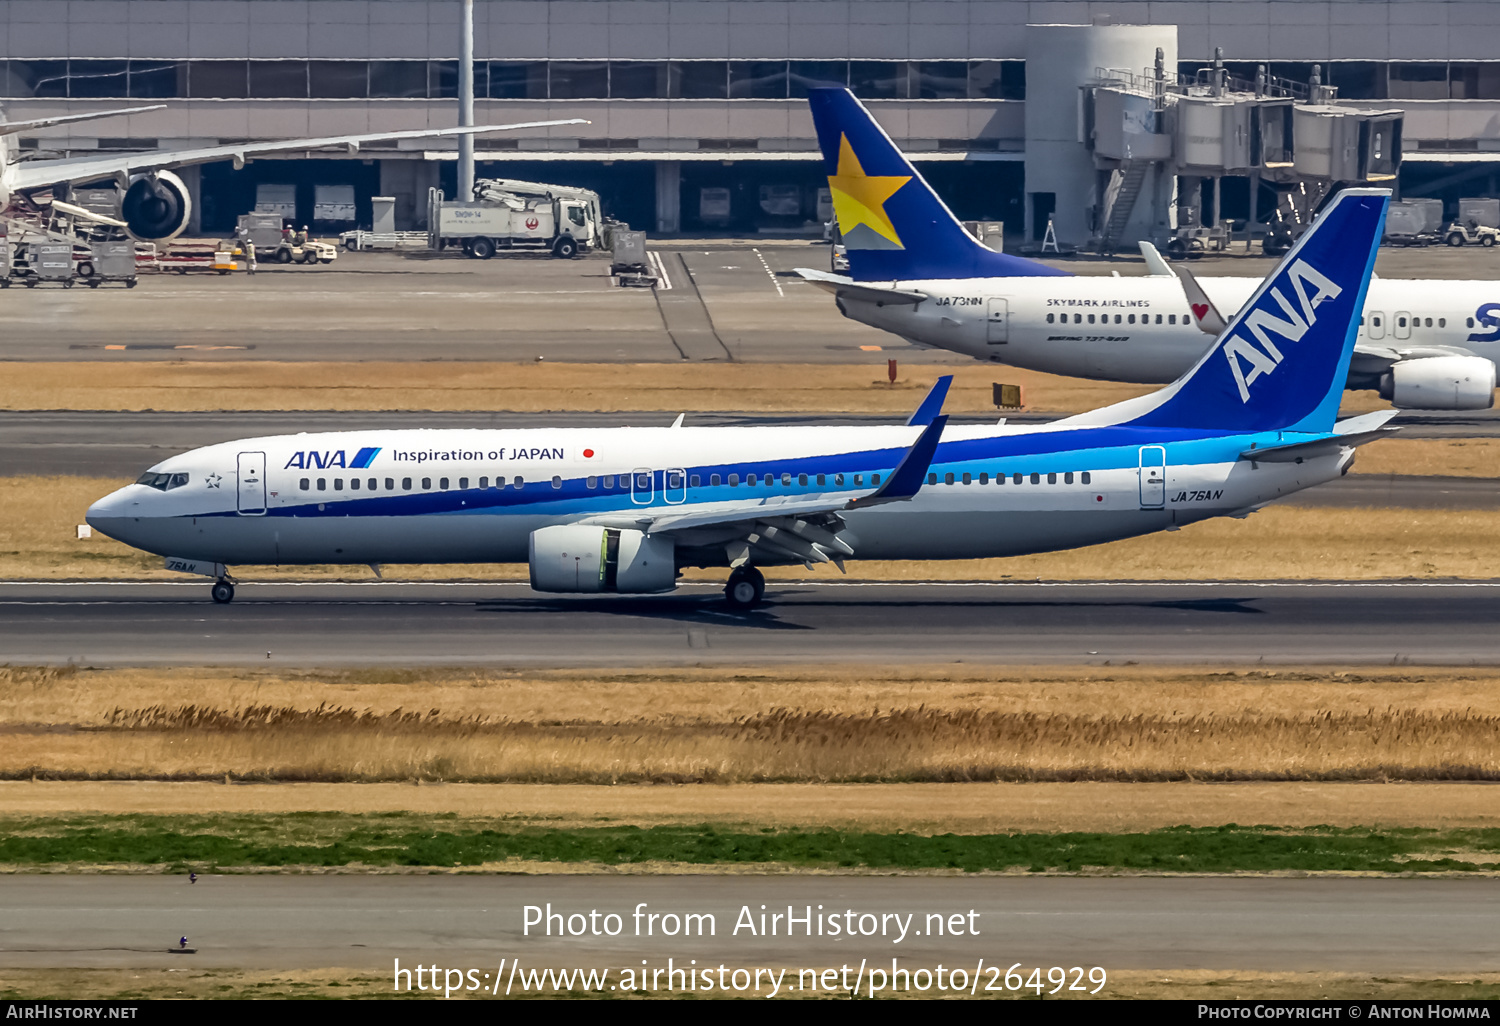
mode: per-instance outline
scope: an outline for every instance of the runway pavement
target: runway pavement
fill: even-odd
[[[1147,878],[1002,878],[711,876],[203,876],[193,885],[183,876],[12,876],[0,877],[0,967],[293,968],[344,967],[393,970],[395,962],[475,969],[491,987],[501,959],[521,959],[522,968],[576,965],[628,967],[677,965],[775,966],[808,967],[890,968],[893,956],[908,968],[965,968],[1021,965],[1134,969],[1200,969],[1447,974],[1491,970],[1500,956],[1500,891],[1488,880]],[[887,936],[786,936],[784,918],[775,937],[732,932],[746,905],[759,932],[761,905],[771,912],[831,917],[876,931],[883,922]],[[523,935],[525,905],[565,914],[595,911],[620,915],[619,938]],[[712,913],[713,936],[673,937],[635,935],[633,912],[644,901],[644,913]],[[175,956],[166,951],[185,935],[196,954]],[[897,943],[899,924],[889,914],[911,915],[906,938]],[[936,936],[927,915],[944,915],[945,935]],[[993,977],[982,969],[981,990]]]
[[[421,584],[242,584],[232,606],[213,605],[206,580],[168,584],[0,584],[0,664],[347,666],[381,665],[600,666],[802,663],[914,663],[964,661],[1010,664],[1101,664],[1105,662],[1363,664],[1500,664],[1500,582],[1282,583],[1056,583],[892,584],[771,582],[765,605],[746,614],[727,609],[719,585],[685,585],[672,595],[645,597],[543,596],[521,583]]]

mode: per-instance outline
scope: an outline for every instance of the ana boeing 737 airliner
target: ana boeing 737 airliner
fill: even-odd
[[[1390,193],[1367,189],[1342,192],[1192,370],[1166,389],[1109,407],[1041,426],[949,426],[940,411],[950,378],[942,378],[905,426],[360,431],[266,437],[210,446],[167,459],[89,508],[88,523],[110,537],[165,557],[167,568],[214,577],[213,599],[228,603],[235,593],[230,564],[529,562],[533,588],[549,592],[670,592],[682,567],[728,567],[727,601],[740,609],[760,602],[765,584],[759,567],[875,559],[969,559],[1064,549],[1165,530],[1219,515],[1237,515],[1347,472],[1357,445],[1386,433],[1391,410],[1334,422]]]
[[[843,89],[816,89],[809,98],[837,218],[850,265],[849,276],[798,268],[803,278],[833,294],[843,315],[917,343],[1023,368],[1086,378],[1151,384],[1172,381],[1197,362],[1224,324],[1217,311],[1234,312],[1257,292],[1257,278],[1179,276],[1157,257],[1148,276],[1077,276],[1037,262],[989,250],[971,236],[850,91]],[[1380,279],[1372,282],[1346,386],[1355,389],[1373,389],[1402,409],[1483,409],[1492,406],[1500,348],[1500,282]]]

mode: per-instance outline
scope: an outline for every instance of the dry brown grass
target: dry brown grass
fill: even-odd
[[[382,781],[414,779],[559,783],[827,781],[1500,780],[1500,671],[1238,672],[1157,670],[809,669],[803,672],[703,670],[599,673],[367,671],[295,674],[220,670],[0,670],[0,777],[207,779],[234,777],[296,781]]]
[[[1220,518],[1179,530],[1062,552],[1004,559],[894,562],[854,560],[848,564],[850,578],[875,580],[1262,579],[1333,578],[1348,579],[1488,577],[1491,553],[1500,547],[1500,511],[1463,511],[1380,509],[1359,510],[1271,507],[1244,521]],[[124,482],[110,479],[17,477],[0,479],[0,579],[183,579],[161,568],[161,561],[100,535],[80,542],[74,534],[89,504]],[[388,566],[382,571],[391,579],[525,580],[525,566],[471,565]],[[370,572],[364,566],[239,567],[234,572],[245,580],[369,580]],[[824,567],[814,572],[798,568],[771,570],[775,580],[839,579],[836,568]],[[688,579],[722,581],[722,570],[689,572]]]
[[[1436,475],[1474,477],[1500,477],[1500,438],[1443,439],[1403,438],[1399,436],[1375,442],[1360,448],[1355,465],[1355,474]]]
[[[956,376],[945,407],[951,413],[993,413],[991,385],[995,380],[1024,384],[1028,411],[1081,412],[1154,390],[1149,386],[1089,381],[1009,368],[968,365],[945,367],[904,365],[897,385],[888,385],[883,354],[871,364],[605,364],[423,362],[78,362],[8,363],[0,389],[0,410],[153,410],[170,411],[258,410],[577,411],[692,411],[908,413],[941,373]],[[1387,407],[1368,392],[1348,396],[1344,408],[1351,412]]]

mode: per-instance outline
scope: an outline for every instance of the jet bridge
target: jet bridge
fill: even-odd
[[[1271,77],[1261,65],[1253,82],[1234,80],[1223,66],[1222,53],[1191,77],[1168,72],[1160,48],[1154,66],[1140,74],[1114,69],[1096,68],[1094,81],[1082,87],[1087,141],[1103,183],[1092,245],[1106,253],[1141,241],[1125,230],[1143,194],[1159,205],[1168,202],[1160,182],[1175,180],[1177,195],[1173,210],[1151,218],[1154,242],[1179,255],[1226,248],[1231,234],[1219,211],[1220,183],[1225,176],[1250,179],[1250,229],[1256,231],[1259,183],[1270,184],[1281,198],[1262,240],[1268,254],[1284,251],[1304,228],[1321,201],[1339,185],[1374,185],[1394,180],[1400,169],[1403,111],[1368,111],[1338,105],[1335,88],[1322,85],[1317,65],[1309,84]],[[1206,190],[1212,194],[1211,214],[1205,218],[1201,197]]]

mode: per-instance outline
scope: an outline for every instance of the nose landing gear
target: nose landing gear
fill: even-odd
[[[748,565],[734,569],[730,575],[725,588],[726,601],[731,608],[743,610],[747,610],[759,604],[763,600],[765,585],[764,577],[757,568]]]
[[[211,593],[213,601],[217,604],[229,604],[233,599],[235,591],[233,583],[227,580],[220,579],[212,586]]]

